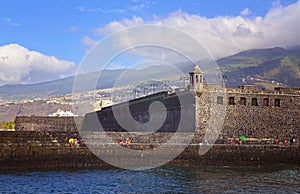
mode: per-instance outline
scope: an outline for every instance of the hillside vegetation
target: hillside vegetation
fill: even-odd
[[[227,87],[235,87],[244,84],[254,84],[259,79],[261,83],[266,82],[272,82],[280,83],[283,85],[300,87],[300,46],[286,49],[278,47],[263,49],[256,49],[243,51],[234,55],[219,59],[217,62],[222,72]],[[99,72],[90,73],[79,76],[82,81],[82,91],[86,91],[96,89],[110,88],[115,86],[116,78],[125,75],[120,83],[125,85],[132,83],[136,80],[145,79],[167,79],[163,78],[168,74],[172,74],[167,67],[160,66],[159,68],[155,66],[142,69],[131,69],[109,70],[104,70],[99,81]],[[9,99],[20,99],[40,97],[62,95],[68,94],[72,93],[75,76],[66,78],[37,84],[23,85],[6,85],[0,87],[0,98]],[[193,68],[192,64],[182,63],[175,66],[183,72],[187,73]],[[98,80],[96,86],[91,85],[95,80]]]
[[[300,87],[300,48],[298,47],[287,49],[276,47],[277,48],[263,49],[257,49],[246,51],[241,52],[231,56],[220,59],[217,61],[224,75],[228,80],[229,84],[233,84],[236,80],[236,84],[240,84],[242,78],[250,77],[268,81],[276,81],[283,84],[283,85]]]

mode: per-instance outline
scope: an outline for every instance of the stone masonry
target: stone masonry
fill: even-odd
[[[95,131],[99,130],[99,125],[92,122],[93,118],[99,120],[104,131],[127,132],[125,131],[137,132],[176,132],[180,124],[184,126],[193,126],[192,130],[196,132],[194,142],[202,142],[204,137],[209,139],[213,136],[217,136],[218,140],[226,140],[229,138],[236,138],[241,135],[251,138],[261,139],[268,138],[279,138],[280,140],[294,138],[299,141],[300,137],[300,88],[277,87],[272,90],[261,90],[254,86],[242,86],[238,88],[223,88],[217,85],[204,83],[202,72],[197,65],[191,73],[191,82],[189,91],[178,91],[175,93],[162,92],[105,108],[103,110],[87,114],[84,119],[82,130],[88,130]],[[16,117],[16,131],[76,131],[76,126],[72,117],[23,117]],[[163,112],[167,112],[165,121],[159,129],[152,129],[143,124],[151,120],[149,109],[153,102],[158,102],[164,104],[165,108],[164,110],[155,109],[152,113],[157,117],[163,117]],[[123,127],[116,119],[112,109],[120,113],[121,120],[140,123],[141,125],[135,128]],[[179,101],[179,97],[184,95],[188,96],[188,103]],[[183,116],[188,116],[190,119],[184,123],[179,122]],[[129,107],[129,112],[123,113],[126,110],[127,102]]]
[[[74,119],[74,117],[59,117],[39,116],[17,116],[16,119],[16,131],[59,131],[64,132],[73,131],[77,131],[77,128]]]

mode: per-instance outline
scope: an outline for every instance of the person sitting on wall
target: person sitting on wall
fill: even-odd
[[[71,148],[73,148],[75,146],[74,142],[74,138],[69,138],[69,141],[68,141]]]
[[[285,138],[284,143],[285,147],[286,146],[290,143],[289,142],[288,138]]]
[[[76,139],[74,139],[74,144],[75,148],[78,148],[80,145],[80,140]]]
[[[278,145],[279,144],[279,140],[278,135],[275,139],[275,144]]]
[[[235,145],[237,145],[234,140],[231,140],[230,144],[233,145],[237,146]]]
[[[290,140],[290,144],[291,144],[295,143],[295,140],[294,135]]]
[[[132,138],[130,137],[129,136],[126,140],[126,144],[129,145],[127,144],[131,144]]]

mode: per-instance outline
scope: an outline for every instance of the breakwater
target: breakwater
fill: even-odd
[[[67,140],[71,137],[81,138],[79,133],[73,132],[44,132],[22,131],[16,132],[0,132],[0,170],[5,170],[46,169],[73,168],[108,167],[110,165],[95,156],[87,147],[83,142],[79,148],[70,148]],[[208,152],[203,155],[199,155],[199,150],[206,149],[207,145],[191,144],[178,156],[169,163],[173,164],[203,166],[265,166],[288,165],[300,165],[300,148],[299,144],[283,145],[276,145],[271,142],[258,142],[249,144],[246,142],[241,145],[231,145],[224,142],[217,142]],[[141,139],[134,139],[130,145],[124,145],[125,148],[138,150],[141,149],[141,145],[144,145],[144,149],[152,149],[156,146],[159,146],[159,139],[170,137],[171,133],[169,134],[157,133],[150,138],[155,143],[148,144]],[[119,148],[112,148],[113,144],[103,142],[111,151],[109,154],[106,149],[99,150],[100,154],[108,154],[118,160],[121,158],[114,154],[114,150]],[[128,136],[128,133],[112,133],[108,134],[113,138],[122,138]],[[174,144],[166,148],[166,153],[174,151],[178,145]],[[146,157],[141,154],[141,158]],[[150,139],[148,137],[143,140]]]

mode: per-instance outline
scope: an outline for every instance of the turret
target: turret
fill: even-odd
[[[190,91],[195,92],[200,92],[200,94],[203,90],[203,73],[197,64],[196,64],[192,72],[189,72],[190,78]]]

